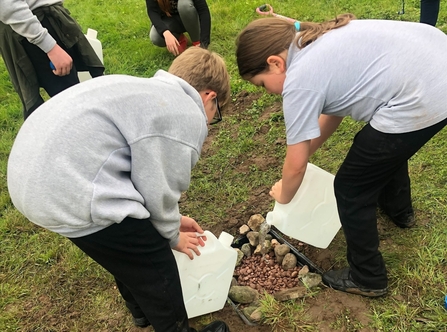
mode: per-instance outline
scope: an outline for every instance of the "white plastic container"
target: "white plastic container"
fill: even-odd
[[[87,34],[85,35],[101,62],[104,63],[103,58],[103,53],[102,46],[101,42],[97,39],[97,31],[93,29],[88,28],[87,30]],[[82,82],[92,78],[89,72],[87,71],[81,71],[83,72],[78,72],[78,77],[81,83]]]
[[[234,271],[237,258],[237,253],[235,249],[231,247],[233,236],[223,231],[218,240],[210,231],[204,231],[207,238],[204,247],[199,247],[201,254],[199,257],[194,254],[194,259],[190,260],[186,254],[173,250],[174,255],[178,266],[185,306],[188,314],[188,318],[192,318],[222,309],[225,305]]]
[[[286,235],[313,246],[324,249],[327,248],[341,227],[333,187],[334,175],[333,175],[310,163],[308,163],[306,172],[301,185],[291,202],[287,204],[281,204],[276,201],[273,211],[267,213],[266,220],[267,223],[274,226]]]

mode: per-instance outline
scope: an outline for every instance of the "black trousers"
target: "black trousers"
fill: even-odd
[[[439,12],[440,8],[440,0],[421,0],[420,3],[421,8],[420,9],[420,22],[423,23],[429,24],[433,26],[435,26],[437,22]]]
[[[119,290],[133,316],[137,318],[146,317],[157,332],[189,332],[187,313],[185,308],[177,265],[168,241],[160,235],[149,220],[140,220],[126,217],[120,224],[115,224],[93,234],[79,238],[69,239],[89,256],[114,276]]]
[[[340,219],[347,244],[347,259],[350,266],[353,279],[364,286],[375,288],[385,288],[387,284],[387,273],[384,261],[379,250],[379,239],[377,227],[376,209],[378,200],[386,201],[392,209],[390,214],[399,215],[412,209],[411,201],[410,182],[408,171],[408,160],[428,141],[447,124],[447,118],[436,125],[413,132],[401,134],[388,134],[377,131],[368,124],[355,136],[354,141],[334,180],[334,187]]]

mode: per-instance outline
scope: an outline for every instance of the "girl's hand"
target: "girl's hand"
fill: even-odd
[[[285,204],[281,201],[282,183],[282,178],[281,180],[277,181],[272,187],[269,193],[271,197],[273,197],[278,203],[283,204]]]
[[[167,50],[175,56],[179,55],[178,46],[179,48],[179,43],[176,37],[168,30],[167,30],[163,33],[163,37],[164,36],[167,49]]]

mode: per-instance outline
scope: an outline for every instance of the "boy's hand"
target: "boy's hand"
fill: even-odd
[[[194,257],[191,250],[195,252],[200,257],[200,252],[198,248],[199,245],[203,247],[205,245],[206,237],[204,236],[197,236],[204,233],[203,229],[199,226],[195,220],[191,218],[186,216],[182,216],[180,223],[180,233],[179,242],[177,246],[172,249],[187,254],[191,261]]]

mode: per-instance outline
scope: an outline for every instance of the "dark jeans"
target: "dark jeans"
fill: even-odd
[[[423,23],[429,24],[433,26],[435,26],[437,22],[440,6],[440,0],[421,0],[420,3],[421,8],[420,9],[420,22]]]
[[[179,274],[174,256],[167,240],[158,233],[149,220],[140,220],[126,217],[120,224],[115,224],[93,234],[79,238],[69,239],[89,256],[111,273],[115,278],[119,290],[133,316],[137,318],[146,317],[157,332],[189,332],[187,313],[184,304]]]
[[[368,124],[356,135],[352,147],[336,175],[334,182],[334,187],[340,218],[347,244],[347,259],[350,266],[353,279],[364,286],[378,289],[387,287],[387,271],[381,254],[378,249],[379,241],[377,226],[376,209],[378,200],[387,201],[389,207],[393,207],[390,214],[397,215],[404,213],[412,208],[411,201],[410,182],[408,172],[408,159],[412,156],[428,141],[447,124],[447,119],[433,126],[413,132],[400,134],[385,134],[374,129]]]

